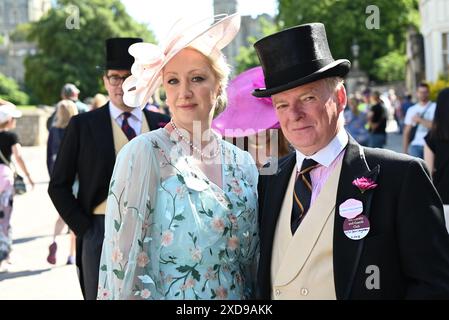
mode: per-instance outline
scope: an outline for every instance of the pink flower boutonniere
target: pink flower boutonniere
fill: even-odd
[[[353,180],[352,184],[358,188],[362,194],[366,191],[372,189],[376,188],[378,185],[372,179],[364,177],[360,177],[362,178],[357,178],[354,180]]]

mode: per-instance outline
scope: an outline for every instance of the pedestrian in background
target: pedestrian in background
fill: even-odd
[[[424,137],[427,135],[428,131],[432,126],[432,122],[434,117],[436,105],[429,99],[430,91],[428,83],[420,83],[417,90],[418,102],[407,110],[404,122],[405,125],[403,133],[403,152],[422,159],[424,158]]]
[[[434,185],[439,193],[444,205],[445,220],[447,229],[449,230],[449,88],[446,88],[439,93],[437,100],[434,119],[433,120],[432,126],[425,138],[424,155],[424,159],[432,175]]]
[[[77,107],[73,101],[66,99],[61,101],[57,104],[56,111],[56,121],[50,130],[47,145],[47,167],[50,177],[52,173],[54,164],[56,160],[60,145],[66,129],[71,117],[79,113]],[[51,264],[56,264],[56,257],[57,247],[56,238],[62,231],[65,225],[66,225],[61,216],[59,216],[55,224],[53,240],[49,248],[49,254],[47,257],[47,261]],[[70,248],[69,255],[67,259],[67,264],[75,264],[75,250],[76,246],[75,241],[76,241],[75,234],[70,230]],[[76,198],[78,189],[78,180],[76,180],[73,186],[73,193]]]
[[[0,99],[0,269],[2,268],[2,264],[9,259],[12,247],[12,229],[10,223],[13,208],[14,186],[14,173],[11,164],[12,156],[20,169],[24,173],[32,187],[34,187],[34,183],[31,177],[21,154],[21,146],[17,134],[11,131],[16,125],[16,118],[21,117],[22,113],[18,110],[15,105],[4,100]]]

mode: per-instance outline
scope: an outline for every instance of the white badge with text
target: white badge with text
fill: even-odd
[[[342,203],[339,207],[339,212],[340,216],[341,216],[348,219],[352,219],[359,215],[359,214],[363,212],[363,204],[361,201],[351,198]]]
[[[349,239],[354,240],[359,240],[364,238],[369,232],[370,228],[370,224],[368,219],[365,215],[361,214],[356,217],[352,219],[345,219],[345,220],[343,224],[343,229],[345,234]]]

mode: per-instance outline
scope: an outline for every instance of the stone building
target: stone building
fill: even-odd
[[[425,68],[426,80],[432,82],[436,81],[440,75],[449,76],[449,0],[420,0],[419,5],[421,20],[421,32],[424,38],[425,60]]]
[[[20,84],[24,84],[24,76],[25,72],[24,65],[24,60],[27,55],[35,53],[36,48],[34,44],[23,41],[19,41],[15,42],[10,39],[11,34],[19,24],[31,22],[39,20],[51,7],[51,0],[0,0],[0,36],[3,41],[0,44],[0,73],[12,78]]]
[[[228,62],[231,66],[235,67],[235,58],[239,52],[239,48],[243,46],[249,46],[248,37],[253,36],[257,38],[261,38],[263,36],[260,23],[260,19],[262,18],[272,23],[274,18],[267,14],[262,14],[254,18],[251,16],[241,16],[241,25],[240,30],[236,37],[223,51],[226,57]],[[234,13],[238,11],[237,7],[238,1],[236,0],[214,0],[213,6],[214,8],[214,14],[221,14],[223,13],[230,14]]]

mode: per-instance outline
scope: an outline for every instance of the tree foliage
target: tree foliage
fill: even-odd
[[[253,36],[247,38],[249,45],[247,46],[243,46],[239,48],[239,52],[236,58],[236,74],[239,74],[253,67],[260,65],[258,58],[253,45],[259,39]],[[262,17],[259,20],[261,28],[262,34],[264,36],[269,35],[278,31],[279,31],[279,27],[274,23],[269,21]]]
[[[373,80],[388,80],[389,76],[385,72],[386,63],[391,63],[396,72],[400,67],[396,63],[402,63],[404,58],[398,59],[398,55],[405,56],[406,31],[410,25],[417,26],[419,21],[418,0],[377,0],[372,2],[365,0],[325,0],[321,1],[309,0],[278,0],[279,8],[278,23],[284,28],[305,23],[316,22],[321,22],[325,24],[329,44],[334,58],[346,58],[353,60],[351,49],[352,44],[356,41],[360,48],[359,57],[360,67],[368,73]],[[371,28],[370,23],[374,17],[372,11],[366,8],[372,4],[378,8],[379,28]],[[401,73],[401,80],[405,77],[405,73]],[[368,28],[366,23],[368,19]]]
[[[20,90],[18,85],[14,79],[8,77],[1,73],[0,74],[0,98],[4,99],[17,105],[23,105],[28,104],[29,100],[28,95]]]
[[[26,69],[25,80],[27,86],[39,100],[39,102],[50,104],[60,99],[60,90],[64,83],[70,82],[76,84],[81,90],[81,97],[91,96],[104,90],[101,78],[101,67],[105,62],[105,39],[112,37],[140,37],[149,42],[154,42],[154,36],[145,25],[137,23],[127,14],[123,5],[119,0],[59,0],[57,6],[50,10],[43,18],[32,24],[28,39],[38,44],[38,53],[27,58],[25,62]]]

